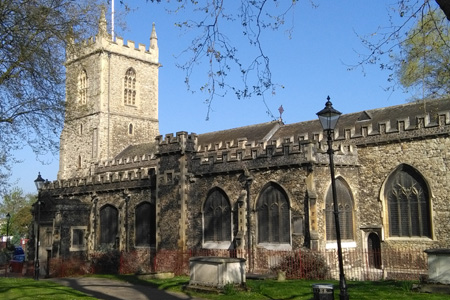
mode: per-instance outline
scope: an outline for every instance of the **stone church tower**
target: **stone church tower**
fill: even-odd
[[[64,179],[88,176],[92,174],[96,164],[102,161],[113,159],[128,146],[147,143],[153,143],[155,137],[159,135],[158,110],[158,86],[159,54],[154,24],[151,33],[149,50],[141,43],[137,48],[132,40],[124,44],[123,39],[118,37],[115,42],[107,32],[105,15],[103,12],[99,22],[98,34],[81,45],[74,45],[72,49],[67,49],[66,72],[66,111],[65,122],[60,141],[60,161],[58,179]]]

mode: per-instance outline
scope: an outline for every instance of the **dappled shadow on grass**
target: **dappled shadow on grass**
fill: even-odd
[[[189,277],[183,278],[179,277],[172,279],[142,279],[135,275],[93,275],[93,277],[104,278],[119,280],[127,282],[133,284],[155,288],[161,290],[171,290],[176,289],[181,291],[183,287],[189,283]]]
[[[173,292],[169,292],[144,280],[142,280],[133,276],[121,276],[109,275],[107,276],[88,276],[76,278],[63,278],[51,279],[54,281],[100,299],[109,300],[138,299],[152,299],[167,300],[187,299],[191,298],[183,294],[178,294]]]
[[[36,299],[38,295],[41,299],[95,299],[83,293],[73,289],[65,287],[55,283],[44,280],[36,281],[32,279],[20,277],[22,278],[0,278],[0,299]]]

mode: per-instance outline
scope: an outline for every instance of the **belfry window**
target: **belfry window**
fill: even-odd
[[[136,234],[135,240],[136,242],[136,246],[154,246],[156,243],[156,212],[155,205],[151,203],[147,202],[143,202],[136,207],[135,212],[136,220],[135,218]]]
[[[86,104],[87,102],[87,86],[88,88],[87,81],[87,74],[85,70],[82,70],[79,75],[78,78],[78,102],[81,104]]]
[[[136,105],[136,73],[134,69],[133,68],[129,68],[126,72],[124,79],[124,104],[127,105]]]
[[[340,231],[341,239],[346,240],[354,240],[353,217],[353,202],[352,195],[351,191],[345,181],[341,178],[336,178],[336,193],[338,205],[339,219]],[[326,237],[328,241],[336,241],[336,235],[335,218],[333,200],[332,193],[332,189],[330,185],[327,193],[325,205],[326,227]]]
[[[210,242],[231,241],[231,209],[229,201],[226,195],[221,189],[215,189],[210,192],[204,205],[204,210],[203,214],[204,220],[204,242]]]
[[[425,181],[418,171],[408,165],[401,165],[390,175],[386,183],[385,190],[385,198],[387,203],[389,226],[389,235],[396,237],[431,237],[430,212],[430,201],[428,187]]]
[[[103,244],[115,245],[116,241],[116,237],[118,237],[118,210],[114,206],[110,205],[104,205],[100,210],[100,243]]]
[[[257,205],[258,235],[258,243],[274,243],[285,244],[290,243],[290,211],[288,199],[286,193],[277,184],[271,183],[265,187],[258,200]]]

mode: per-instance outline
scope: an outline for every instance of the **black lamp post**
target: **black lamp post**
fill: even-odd
[[[37,205],[38,218],[37,219],[37,233],[36,238],[35,257],[35,280],[39,280],[40,267],[39,260],[39,254],[40,234],[40,218],[41,194],[41,189],[44,184],[45,181],[41,176],[39,172],[36,180],[34,180],[36,187],[38,191],[38,198],[36,203]]]
[[[342,250],[341,241],[341,236],[339,218],[339,210],[337,200],[336,191],[336,187],[333,156],[334,152],[332,148],[333,134],[341,113],[333,108],[330,101],[330,97],[328,95],[325,108],[317,113],[322,126],[327,135],[327,139],[329,160],[330,171],[331,175],[332,191],[335,221],[339,266],[340,295],[340,300],[345,300],[349,299],[343,266]]]
[[[7,229],[6,244],[6,248],[8,248],[9,244],[9,228],[10,220],[11,216],[10,213],[7,213],[6,217],[7,219]]]

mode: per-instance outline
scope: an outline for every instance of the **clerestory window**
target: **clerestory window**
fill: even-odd
[[[127,105],[136,105],[136,73],[134,69],[133,68],[129,68],[126,72],[124,79],[124,104]]]

